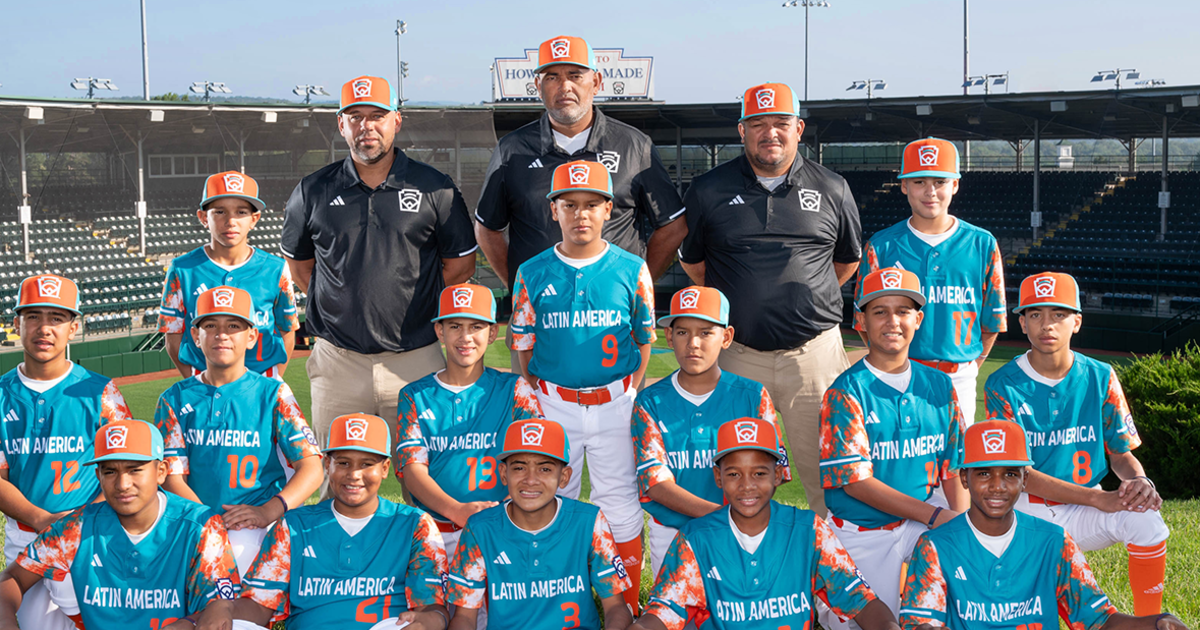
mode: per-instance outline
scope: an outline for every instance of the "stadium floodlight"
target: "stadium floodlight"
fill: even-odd
[[[87,98],[93,99],[95,90],[106,90],[117,91],[119,88],[113,84],[111,80],[102,78],[86,77],[88,78],[75,78],[70,85],[73,89],[80,90],[88,90]]]
[[[296,85],[292,92],[298,96],[303,96],[305,104],[307,105],[311,104],[311,97],[315,95],[318,96],[328,96],[330,95],[321,85]]]
[[[806,104],[808,100],[808,59],[809,37],[809,8],[827,8],[831,6],[829,2],[825,0],[788,0],[782,3],[783,8],[791,8],[802,7],[805,9],[804,66],[804,91],[803,96]]]
[[[868,100],[872,97],[873,92],[886,89],[887,85],[886,81],[881,79],[869,79],[865,80],[859,80],[853,81],[851,85],[845,91],[855,91],[866,90]]]
[[[399,91],[398,94],[398,102],[401,106],[405,101],[403,83],[403,79],[408,76],[408,70],[407,63],[402,61],[401,52],[401,36],[407,32],[407,22],[398,19],[396,22],[396,27],[395,31],[397,47],[397,82]]]
[[[1116,90],[1121,90],[1122,74],[1125,73],[1124,80],[1135,80],[1140,78],[1140,72],[1135,69],[1124,69],[1118,68],[1114,70],[1106,70],[1098,71],[1091,79],[1090,83],[1097,83],[1111,81],[1115,81]]]
[[[990,94],[990,89],[993,85],[997,86],[1004,85],[1006,93],[1009,77],[1008,72],[1001,74],[988,74],[969,77],[961,86],[968,89],[974,87],[983,86],[985,89],[985,94]]]
[[[199,94],[204,94],[204,102],[210,102],[210,93],[223,93],[228,94],[233,92],[222,82],[202,81],[200,82],[194,82],[189,89],[193,92]]]
[[[1166,81],[1161,79],[1148,79],[1146,80],[1140,80],[1135,82],[1135,85],[1141,87],[1154,87],[1166,85]]]

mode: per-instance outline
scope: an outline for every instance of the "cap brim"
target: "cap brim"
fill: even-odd
[[[217,195],[203,199],[200,204],[201,208],[216,200],[224,198],[233,198],[242,199],[248,202],[254,207],[257,212],[262,212],[265,208],[265,202],[258,198],[247,195],[235,194],[225,194],[221,195]]]
[[[36,307],[43,307],[60,309],[78,315],[82,315],[80,310],[68,307],[64,305],[55,303],[33,303],[31,304],[26,304],[14,307],[12,311],[17,312],[24,309]]]
[[[390,454],[377,450],[366,447],[348,446],[344,446],[340,447],[332,447],[323,449],[321,453],[326,453],[342,451],[356,451],[379,455],[386,458],[390,458]]]
[[[929,170],[923,170],[899,175],[897,179],[904,179],[922,177],[932,177],[948,179],[960,179],[961,177],[960,173],[952,172]]]
[[[501,460],[505,460],[508,456],[519,453],[527,453],[541,455],[552,458],[565,464],[569,464],[569,461],[559,456],[553,455],[542,451],[530,449],[513,449],[503,451],[498,454],[496,459]]]
[[[713,460],[714,464],[723,457],[731,453],[743,450],[755,450],[771,454],[775,457],[777,461],[780,459],[779,451],[758,445],[744,445],[719,451],[714,455]]]
[[[658,319],[657,324],[658,326],[665,327],[671,326],[674,320],[680,318],[692,318],[705,321],[725,327],[728,327],[728,322],[723,322],[709,316],[698,314],[680,314],[678,315],[669,315]]]
[[[491,324],[497,324],[496,320],[493,318],[486,318],[477,314],[455,313],[436,317],[430,320],[431,322],[435,322],[447,319],[460,318],[476,320]]]
[[[192,327],[198,327],[203,320],[212,316],[223,315],[234,317],[246,322],[253,327],[257,327],[257,325],[250,319],[239,313],[224,311],[216,311],[207,313],[194,319],[192,323]]]
[[[162,459],[161,457],[155,457],[143,455],[138,455],[125,453],[123,454],[112,454],[94,458],[83,463],[83,465],[93,465],[105,461],[134,461],[143,462],[156,461]]]
[[[1018,467],[1033,466],[1032,460],[997,460],[995,461],[985,461],[970,463],[964,463],[959,466],[960,469],[996,467]]]
[[[597,72],[597,68],[573,61],[556,61],[538,66],[533,73],[538,74],[547,68],[556,65],[570,65],[587,69]]]
[[[388,111],[396,111],[396,108],[389,105],[382,104],[377,102],[354,102],[340,107],[335,114],[340,115],[345,110],[349,108],[361,105],[373,106]]]
[[[1078,313],[1082,312],[1078,306],[1074,306],[1059,302],[1038,302],[1024,305],[1018,305],[1011,310],[1015,314],[1019,314],[1025,309],[1033,307],[1038,307],[1045,306],[1063,308]]]
[[[598,189],[588,188],[569,188],[567,189],[553,190],[545,196],[546,198],[552,200],[559,195],[571,192],[592,192],[601,195],[610,200],[614,198],[610,192]]]
[[[919,307],[923,307],[926,303],[926,298],[918,292],[907,289],[886,289],[866,294],[856,303],[856,307],[861,311],[866,304],[878,298],[896,295],[908,297],[916,302]]]
[[[761,116],[771,115],[790,116],[800,117],[798,113],[778,112],[762,112],[758,113],[745,115],[739,118],[739,122],[746,120],[750,118]]]

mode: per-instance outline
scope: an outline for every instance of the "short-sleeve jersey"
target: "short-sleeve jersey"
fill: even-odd
[[[660,483],[672,481],[700,499],[719,504],[724,502],[723,492],[716,486],[713,476],[713,457],[716,452],[716,434],[720,425],[732,419],[747,417],[761,418],[774,424],[780,437],[781,463],[785,468],[785,480],[791,480],[786,451],[783,445],[783,431],[769,395],[763,385],[727,371],[723,371],[715,388],[702,405],[696,405],[679,394],[677,372],[646,388],[638,394],[632,417],[631,431],[635,446],[638,489],[643,508],[662,525],[679,528],[692,519],[649,499],[649,489]]]
[[[513,348],[519,351],[533,350],[529,371],[538,378],[570,388],[598,387],[620,380],[636,371],[642,360],[637,345],[652,343],[656,338],[655,331],[653,282],[644,261],[610,243],[598,262],[577,269],[562,261],[553,246],[520,266],[513,289],[514,299],[512,322]]]
[[[172,474],[188,476],[188,485],[203,503],[219,511],[222,505],[261,505],[281,491],[286,483],[285,470],[276,453],[276,445],[290,464],[320,452],[317,443],[288,385],[248,370],[239,380],[216,388],[203,382],[199,375],[179,381],[160,396],[154,421],[164,436],[166,461]]]
[[[816,625],[817,607],[815,598],[820,596],[841,619],[856,617],[876,596],[863,579],[850,556],[826,522],[810,511],[770,502],[770,523],[754,555],[741,548],[732,531],[728,507],[689,522],[679,531],[668,550],[645,612],[654,615],[670,630],[681,630],[691,619],[700,630],[760,630],[764,628],[812,628]]]
[[[240,579],[223,521],[211,509],[169,493],[160,493],[158,498],[167,502],[161,518],[141,541],[132,543],[117,514],[106,502],[92,503],[71,513],[44,530],[15,560],[19,566],[44,578],[62,582],[69,574],[86,628],[161,628],[180,618],[199,612],[213,599],[231,600],[236,598]]]
[[[1035,380],[1025,373],[1015,359],[998,369],[986,380],[985,393],[988,418],[1008,420],[1022,425],[1027,435],[1034,469],[1058,479],[1089,487],[1097,484],[1109,473],[1106,452],[1118,454],[1129,452],[1142,444],[1117,376],[1111,365],[1074,352],[1074,363],[1063,380],[1054,386]]]
[[[955,233],[937,246],[931,246],[913,233],[906,220],[875,233],[868,241],[860,264],[859,278],[884,267],[900,268],[916,273],[927,301],[923,309],[924,319],[911,344],[908,354],[915,360],[964,362],[976,360],[982,353],[982,333],[998,333],[1007,331],[1006,304],[1002,257],[996,240],[990,232],[958,219]]]
[[[461,536],[452,563],[448,586],[449,604],[477,610],[486,604],[489,620],[521,619],[523,628],[534,630],[557,630],[564,627],[599,630],[600,624],[592,590],[601,598],[615,596],[632,586],[606,520],[598,507],[562,497],[554,519],[543,531],[533,533],[517,528],[507,515],[508,502],[471,515]]]
[[[206,359],[191,337],[191,330],[198,296],[209,289],[222,285],[240,288],[248,292],[252,298],[254,323],[260,333],[258,342],[246,351],[245,362],[248,369],[261,373],[288,360],[281,336],[299,328],[293,285],[284,259],[253,248],[250,258],[239,267],[228,269],[213,262],[206,253],[203,246],[173,260],[167,272],[159,319],[159,332],[182,334],[179,352],[179,360],[202,372],[206,367]]]
[[[283,621],[287,630],[307,630],[315,628],[368,629],[378,622],[427,605],[444,605],[447,562],[440,533],[430,517],[417,509],[380,498],[376,512],[364,528],[351,537],[336,519],[332,500],[291,510],[268,530],[258,555],[245,575],[243,596],[274,612],[271,622]]]
[[[938,528],[922,534],[915,549],[903,591],[899,619],[902,628],[911,629],[925,622],[955,630],[1011,630],[1015,628],[1059,628],[1059,614],[1065,612],[1070,630],[1098,630],[1116,610],[1099,587],[1081,551],[1061,526],[1015,511],[1017,530],[1006,551],[998,558],[980,544],[963,514]]]
[[[64,379],[46,392],[39,393],[25,386],[16,367],[0,377],[0,437],[3,447],[0,451],[0,470],[7,471],[7,478],[32,504],[53,514],[74,509],[94,499],[101,492],[96,474],[80,465],[93,458],[93,437],[101,426],[115,420],[128,419],[132,417],[124,399],[111,379],[74,364]]]
[[[434,373],[408,385],[400,392],[396,443],[397,475],[401,474],[405,466],[415,463],[428,465],[430,478],[445,492],[459,502],[502,501],[507,495],[507,489],[499,480],[496,457],[501,450],[504,432],[510,422],[541,417],[540,405],[532,388],[521,376],[487,368],[474,384],[457,393],[440,385]],[[441,522],[449,522],[448,518],[432,511],[414,496],[415,505]]]
[[[842,373],[824,394],[820,416],[820,471],[827,504],[833,515],[862,527],[876,528],[902,520],[850,496],[845,489],[846,485],[870,478],[875,478],[901,493],[921,501],[927,500],[942,481],[953,476],[961,461],[963,444],[963,421],[951,381],[946,374],[913,361],[908,389],[902,393],[873,374],[863,359]]]

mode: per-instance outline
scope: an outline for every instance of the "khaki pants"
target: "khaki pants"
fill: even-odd
[[[766,388],[782,421],[788,439],[794,478],[802,483],[810,509],[824,519],[827,513],[819,477],[819,426],[820,406],[825,391],[849,365],[839,329],[835,327],[820,334],[799,348],[773,351],[760,351],[736,342],[721,353],[718,363],[721,368],[760,383]]]

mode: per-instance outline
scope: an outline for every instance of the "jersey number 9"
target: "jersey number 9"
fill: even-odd
[[[610,368],[616,365],[618,357],[618,345],[616,337],[612,334],[608,334],[602,338],[602,350],[607,356],[601,360],[602,367]]]

